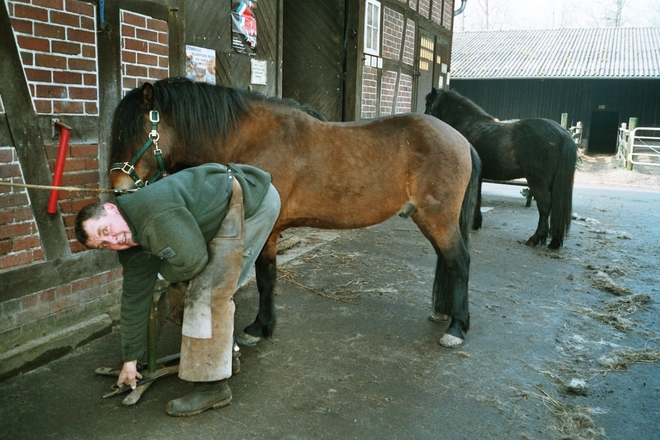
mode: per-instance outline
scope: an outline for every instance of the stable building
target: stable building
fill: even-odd
[[[181,75],[194,80],[245,88],[271,96],[294,99],[321,111],[329,121],[349,121],[423,110],[425,93],[447,83],[455,0],[252,0],[248,1],[182,0],[56,0],[3,0],[0,11],[0,183],[16,186],[0,186],[0,379],[28,370],[70,351],[82,343],[107,332],[118,322],[122,275],[115,252],[86,251],[74,238],[73,224],[77,211],[88,203],[112,199],[112,193],[99,192],[109,188],[109,136],[114,109],[126,92],[146,82]],[[78,189],[60,191],[51,214],[49,191],[33,187],[51,185],[64,129],[69,130],[60,185]]]
[[[567,113],[569,127],[581,121],[583,125],[583,142],[589,154],[615,154],[617,149],[617,131],[622,123],[628,123],[630,118],[638,118],[638,127],[660,127],[660,28],[598,28],[583,29],[518,30],[456,33],[453,38],[452,59],[450,68],[451,88],[468,97],[493,116],[502,120],[539,117],[560,121],[561,113]]]

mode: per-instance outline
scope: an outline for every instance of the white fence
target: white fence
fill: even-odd
[[[639,127],[628,130],[624,122],[620,128],[618,134],[618,149],[617,156],[623,159],[625,163],[626,169],[632,170],[633,165],[660,166],[660,128],[648,127]]]

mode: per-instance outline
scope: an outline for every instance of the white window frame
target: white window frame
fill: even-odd
[[[380,39],[381,17],[381,3],[376,0],[365,0],[365,10],[364,33],[364,53],[376,56],[380,56]]]

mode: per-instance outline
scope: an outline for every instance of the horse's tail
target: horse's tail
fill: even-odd
[[[577,158],[577,148],[574,141],[568,133],[562,133],[563,138],[562,149],[557,170],[554,177],[552,188],[552,202],[550,217],[550,227],[551,243],[549,247],[555,249],[563,245],[563,239],[567,236],[570,227],[572,212],[572,200],[574,180]]]
[[[473,221],[474,211],[477,201],[479,183],[479,179],[481,171],[481,161],[475,149],[470,145],[471,158],[472,160],[472,168],[470,180],[463,199],[460,217],[460,226],[462,237],[467,247],[469,240],[469,236]]]

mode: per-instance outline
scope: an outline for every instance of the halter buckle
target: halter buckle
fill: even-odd
[[[149,114],[149,116],[150,122],[154,123],[158,123],[160,121],[159,112],[155,110],[151,110]]]
[[[123,164],[119,169],[123,172],[130,175],[133,170],[134,170],[134,166],[128,162],[124,162]]]

